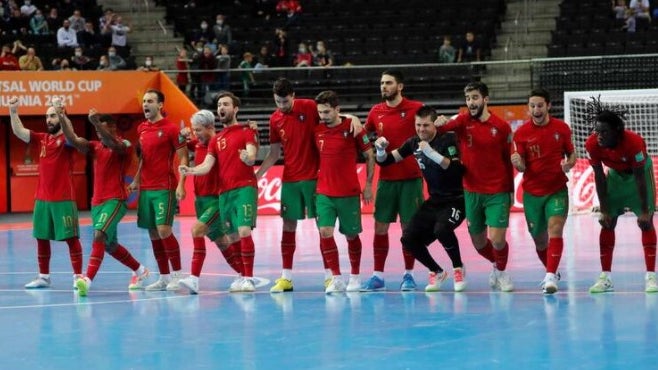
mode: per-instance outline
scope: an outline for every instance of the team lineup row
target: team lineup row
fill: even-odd
[[[488,110],[489,92],[484,82],[470,82],[464,89],[467,111],[448,119],[422,103],[403,97],[404,77],[398,70],[383,71],[380,82],[382,102],[372,107],[363,125],[356,116],[341,114],[338,97],[333,91],[323,91],[312,100],[296,98],[291,81],[281,78],[274,82],[273,97],[277,108],[269,119],[270,150],[257,171],[253,171],[259,144],[255,128],[237,122],[240,99],[228,91],[219,94],[216,113],[224,129],[215,132],[215,113],[203,109],[191,117],[191,129],[180,129],[161,114],[166,100],[160,90],[147,90],[142,101],[145,119],[139,126],[136,146],[118,135],[113,118],[90,109],[89,118],[100,140],[88,140],[76,135],[59,99],[46,112],[47,134],[25,129],[18,115],[18,99],[9,100],[12,132],[24,142],[40,146],[39,177],[35,199],[33,235],[37,240],[38,277],[24,286],[29,289],[50,287],[50,240],[67,242],[78,295],[86,296],[106,252],[133,271],[128,289],[199,291],[199,279],[206,254],[205,237],[215,242],[237,276],[228,289],[232,292],[254,292],[253,272],[255,248],[251,234],[256,220],[257,181],[285,152],[281,193],[281,216],[283,220],[281,239],[282,275],[269,290],[274,293],[292,292],[297,220],[315,217],[320,235],[320,250],[325,271],[325,293],[386,290],[383,274],[389,247],[388,226],[400,218],[405,271],[400,290],[416,290],[413,270],[416,259],[430,271],[425,291],[439,291],[449,275],[433,258],[426,247],[438,239],[451,259],[454,291],[466,289],[466,275],[455,230],[466,218],[470,239],[477,252],[494,265],[488,281],[492,289],[509,292],[515,289],[507,270],[509,247],[506,238],[513,185],[513,168],[523,173],[523,202],[527,225],[546,273],[542,285],[544,294],[557,293],[559,276],[557,269],[563,252],[563,229],[568,213],[567,174],[577,161],[568,124],[550,115],[550,95],[542,89],[533,90],[528,97],[529,119],[513,133],[509,124]],[[655,186],[652,163],[642,137],[624,128],[625,113],[592,99],[594,133],[585,142],[600,202],[600,251],[601,273],[589,290],[592,294],[613,291],[611,269],[617,219],[628,208],[637,215],[646,265],[645,292],[658,292],[655,274],[656,234],[652,219],[655,206]],[[87,271],[83,274],[77,210],[70,176],[74,150],[93,154],[94,181],[91,213],[94,233]],[[117,225],[126,212],[127,192],[139,190],[137,226],[148,231],[160,276],[154,283],[145,284],[150,272],[117,241]],[[179,243],[172,232],[176,199],[185,198],[184,181],[193,175],[197,221],[192,228],[193,251],[190,275],[183,278]],[[367,281],[361,282],[361,198],[367,203],[374,201],[374,272]],[[350,268],[347,284],[342,277],[334,231],[337,219],[340,233],[347,239]],[[122,182],[135,151],[140,161],[134,180],[126,190]],[[366,183],[362,189],[355,170],[359,153],[366,157]],[[381,167],[376,192],[371,187],[376,163]],[[188,152],[193,151],[196,166],[190,166]],[[430,197],[423,200],[423,177]],[[178,178],[174,166],[174,155],[179,157]],[[367,134],[374,133],[377,138],[372,144]]]

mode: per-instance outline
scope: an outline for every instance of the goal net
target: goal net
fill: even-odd
[[[594,97],[599,98],[603,105],[622,107],[628,111],[624,127],[641,135],[646,142],[648,153],[653,159],[654,171],[658,158],[658,89],[640,89],[638,90],[581,91],[564,92],[564,119],[571,127],[574,144],[578,159],[576,166],[571,170],[569,183],[570,205],[570,213],[580,213],[589,212],[598,206],[593,174],[586,155],[585,142],[593,130],[592,123],[588,121],[587,104]]]

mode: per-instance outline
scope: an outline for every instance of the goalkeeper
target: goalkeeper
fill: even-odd
[[[380,137],[374,142],[377,152],[376,161],[383,166],[398,162],[414,154],[424,176],[430,196],[420,207],[404,230],[401,240],[404,249],[413,254],[416,259],[430,270],[428,284],[424,290],[428,292],[439,291],[441,284],[448,278],[448,273],[441,268],[428,251],[427,246],[435,240],[439,240],[450,258],[453,266],[454,290],[458,292],[464,290],[465,286],[463,265],[460,253],[458,240],[454,231],[464,220],[464,198],[462,182],[463,166],[460,159],[455,136],[452,132],[437,136],[437,130],[434,125],[437,115],[433,108],[423,105],[415,115],[415,128],[417,135],[408,139],[398,148],[387,154],[386,149],[389,144],[385,137]]]
[[[588,103],[588,112],[594,125],[594,133],[586,140],[585,147],[589,155],[595,178],[596,191],[600,202],[600,215],[599,222],[602,226],[599,239],[602,272],[594,285],[589,288],[590,293],[600,293],[614,290],[610,275],[615,241],[615,232],[618,216],[624,213],[627,207],[637,215],[637,223],[640,228],[646,266],[645,285],[645,293],[658,293],[658,287],[655,274],[656,244],[656,232],[652,220],[655,207],[655,185],[652,161],[647,154],[646,144],[641,136],[624,128],[624,117],[627,112],[616,108],[603,108],[599,99],[593,98],[592,102]],[[607,176],[602,166],[608,167]]]
[[[528,229],[534,241],[537,253],[546,270],[546,274],[542,283],[543,293],[552,294],[558,290],[559,275],[556,274],[563,250],[563,230],[568,212],[567,172],[573,167],[576,161],[576,156],[571,138],[571,130],[565,122],[549,115],[551,106],[549,93],[542,89],[535,89],[529,94],[528,107],[531,118],[518,128],[514,134],[514,151],[511,156],[511,162],[518,171],[523,173],[523,199],[524,211]]]

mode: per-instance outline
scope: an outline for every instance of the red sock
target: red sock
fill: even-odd
[[[323,253],[322,250],[322,242],[320,242],[320,247],[321,254],[323,265],[324,270],[330,269],[327,263]],[[322,236],[320,234],[320,241],[322,240]]]
[[[173,271],[181,271],[181,263],[180,248],[177,240],[173,234],[171,234],[166,238],[162,239],[163,246],[165,251],[165,253]]]
[[[206,251],[205,240],[203,236],[201,237],[193,237],[193,254],[191,264],[191,275],[199,277],[205,260],[206,255]]]
[[[547,250],[547,258],[546,271],[550,273],[556,273],[562,256],[563,248],[563,238],[559,237],[555,237],[553,238],[549,238]]]
[[[79,238],[76,237],[65,240],[69,247],[69,251],[71,263],[73,270],[74,274],[78,275],[82,274],[83,255],[82,251],[82,247],[80,243]]]
[[[500,271],[505,271],[506,267],[508,261],[509,247],[507,243],[505,243],[505,245],[501,250],[493,249],[494,258],[495,258],[496,269]]]
[[[243,264],[241,254],[241,241],[238,241],[228,246],[225,250],[220,251],[225,258],[230,267],[239,274],[242,274],[243,270]]]
[[[545,249],[541,250],[540,249],[536,249],[536,252],[540,260],[546,269],[547,265],[547,258],[548,248]]]
[[[92,244],[92,248],[87,268],[86,275],[90,280],[94,279],[102,263],[104,257],[105,251],[105,242],[98,242],[94,241]]]
[[[385,267],[385,264],[389,250],[389,241],[388,234],[379,235],[375,233],[374,237],[373,246],[374,267],[374,271],[383,272]]]
[[[614,247],[615,243],[615,231],[608,229],[601,229],[600,234],[599,240],[600,246],[600,259],[601,263],[602,271],[610,272],[612,263]]]
[[[151,242],[155,260],[156,260],[160,274],[165,274],[163,275],[170,274],[169,263],[164,247],[163,243],[161,239],[152,239]]]
[[[481,249],[476,249],[477,252],[492,263],[495,262],[494,251],[493,246],[490,240],[487,240],[487,242],[485,246]]]
[[[281,243],[282,265],[282,269],[292,269],[293,265],[293,259],[294,253],[296,249],[296,239],[295,241],[296,234],[295,232],[283,231],[282,236]]]
[[[331,269],[333,275],[341,275],[338,254],[338,249],[335,240],[333,236],[326,238],[321,238],[320,241],[322,254],[324,258],[329,269]]]
[[[50,241],[42,239],[37,239],[37,258],[39,269],[39,274],[49,274],[49,264],[51,256],[51,252]]]
[[[360,266],[362,250],[362,243],[358,235],[352,240],[348,240],[348,251],[351,268],[351,274],[358,275],[360,272]]]
[[[111,256],[121,263],[127,267],[132,271],[136,271],[140,267],[140,263],[136,260],[126,248],[120,244],[119,244],[114,252],[110,253]]]
[[[240,238],[240,249],[242,258],[243,268],[243,276],[248,277],[253,277],[253,271],[255,252],[255,248],[253,240],[250,234],[249,236]]]
[[[413,253],[406,249],[402,248],[401,247],[402,250],[404,262],[405,270],[413,270],[415,262],[415,258],[413,254]]]
[[[641,234],[642,242],[644,249],[644,254],[646,267],[647,271],[651,272],[655,272],[656,252],[656,232],[654,228],[650,230],[642,231]]]

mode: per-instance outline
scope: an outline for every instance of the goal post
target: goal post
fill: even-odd
[[[570,213],[579,213],[588,212],[598,205],[592,171],[588,161],[584,145],[587,138],[593,131],[592,123],[588,120],[587,104],[592,101],[592,97],[599,98],[603,107],[607,106],[626,109],[628,113],[624,122],[626,128],[637,133],[643,137],[646,143],[648,153],[653,159],[655,173],[655,167],[658,160],[658,89],[639,89],[631,90],[577,91],[564,92],[564,119],[572,130],[572,137],[578,160],[571,172],[569,181]]]

